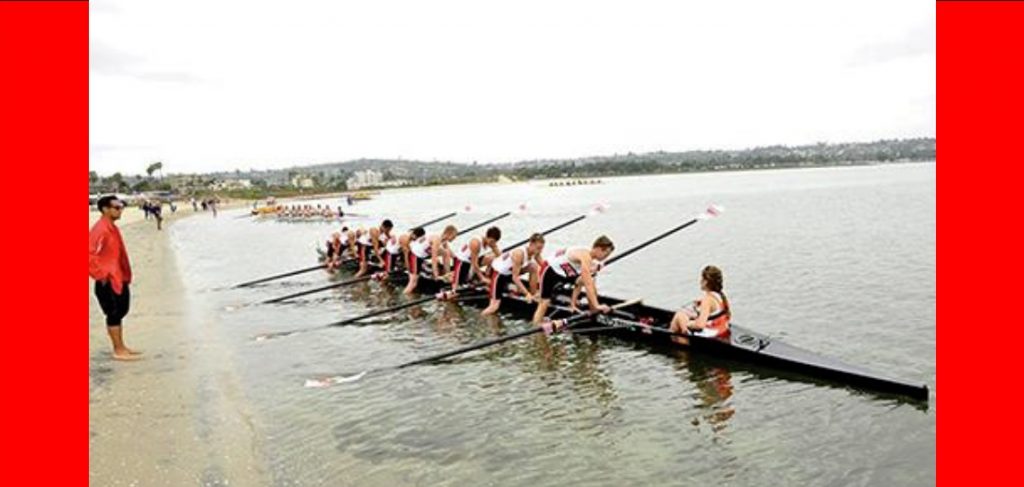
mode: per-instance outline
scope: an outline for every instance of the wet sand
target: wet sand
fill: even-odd
[[[178,271],[167,229],[182,217],[213,217],[207,212],[194,213],[191,208],[180,208],[176,214],[166,214],[162,231],[157,231],[154,220],[144,220],[139,209],[131,207],[120,224],[133,268],[131,308],[124,325],[126,344],[145,353],[139,362],[119,362],[112,360],[104,319],[89,283],[90,399],[90,484],[103,486],[268,485],[270,481],[263,462],[259,441],[229,354],[213,332],[215,315],[189,311],[187,290]],[[90,212],[90,226],[98,216],[98,212]]]

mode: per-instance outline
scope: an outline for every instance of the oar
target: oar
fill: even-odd
[[[456,216],[457,212],[452,212],[448,214],[429,221],[416,226],[411,228],[426,227],[433,224],[447,219]]]
[[[588,216],[584,214],[546,230],[540,233],[541,235],[545,236],[556,231],[576,223],[586,218]],[[529,238],[528,238],[521,241],[517,242],[502,249],[502,252],[506,252],[529,242]]]
[[[325,268],[327,264],[319,264],[319,265],[286,273],[280,274],[243,283],[233,286],[236,288],[248,287],[257,284],[292,276],[314,271]],[[453,212],[441,217],[430,221],[424,224],[416,225],[419,227],[424,227],[451,217],[457,215]]]
[[[370,373],[401,369],[417,365],[434,362],[471,352],[542,332],[551,332],[550,326],[533,327],[513,334],[486,340],[445,352],[414,360],[393,366],[376,369],[371,369],[352,376],[336,376],[319,379],[310,379],[305,382],[305,387],[324,387],[340,383],[356,381]],[[555,331],[571,330],[573,326],[591,319],[596,313],[588,311],[575,314],[568,318],[561,320]],[[612,309],[616,309],[630,306],[640,303],[640,298],[616,304]]]
[[[351,279],[321,287],[316,288],[279,297],[262,301],[258,304],[273,304],[303,296],[350,285],[369,280],[374,276],[370,275]]]
[[[461,235],[479,228],[491,223],[509,216],[512,212],[506,212],[502,214],[482,222],[475,225],[462,230],[457,233],[457,235]]]
[[[327,264],[320,264],[315,266],[298,270],[271,276],[243,283],[233,286],[235,288],[241,288],[288,277],[314,271],[319,269],[323,269]]]
[[[256,341],[260,341],[323,329],[330,327],[345,326],[366,319],[394,312],[431,301],[437,300],[435,296],[431,296],[413,300],[386,308],[343,320],[330,323],[313,328],[307,328],[259,335],[254,338]],[[474,296],[467,296],[459,299],[465,299],[474,298]]]
[[[605,261],[603,265],[606,266],[614,262],[632,254],[696,223],[699,221],[717,217],[725,210],[717,205],[710,205],[705,211],[692,219],[680,225],[637,245],[632,248]]]

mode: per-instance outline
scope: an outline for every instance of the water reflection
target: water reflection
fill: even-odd
[[[726,368],[709,364],[694,358],[686,351],[680,351],[676,356],[680,370],[686,381],[692,383],[695,388],[695,392],[691,397],[696,400],[693,405],[700,413],[690,421],[695,426],[699,426],[702,422],[710,426],[711,431],[717,433],[723,431],[735,413],[735,409],[730,402],[734,389],[731,372]]]

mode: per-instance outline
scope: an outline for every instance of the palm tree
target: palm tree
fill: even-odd
[[[162,170],[163,164],[159,161],[149,165],[146,170],[147,173],[151,178],[154,172],[159,171],[162,180]]]

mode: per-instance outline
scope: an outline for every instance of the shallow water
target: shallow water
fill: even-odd
[[[374,283],[350,286],[291,304],[245,307],[240,305],[326,283],[323,273],[312,273],[244,290],[225,290],[232,283],[313,265],[314,249],[338,224],[254,222],[229,212],[179,221],[170,229],[193,312],[212,316],[242,378],[274,480],[278,485],[636,485],[710,481],[738,485],[929,485],[935,482],[935,164],[899,165],[612,178],[600,185],[552,188],[541,182],[389,191],[350,209],[361,214],[390,217],[400,229],[470,205],[472,210],[447,221],[464,227],[508,210],[515,213],[500,222],[507,244],[605,204],[608,210],[549,236],[547,249],[588,244],[599,234],[608,234],[622,251],[693,216],[712,202],[728,209],[722,217],[692,227],[609,267],[599,278],[602,293],[673,308],[698,295],[698,271],[709,262],[723,268],[735,322],[802,347],[915,382],[927,383],[933,392],[927,408],[872,394],[703,356],[669,353],[606,338],[531,337],[444,364],[416,367],[326,389],[302,388],[305,378],[393,364],[527,326],[521,319],[483,319],[477,309],[430,303],[365,326],[337,328],[258,343],[251,338],[258,333],[302,328],[354,316],[402,300],[397,290]]]

